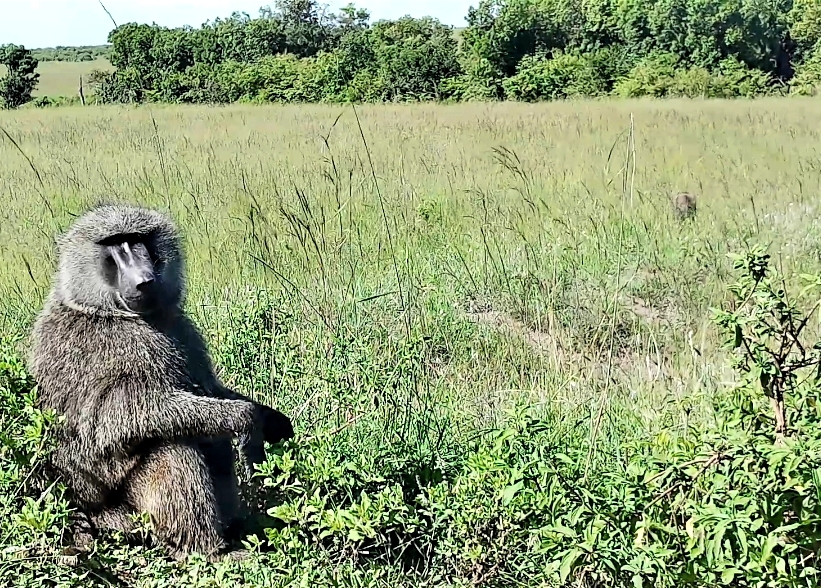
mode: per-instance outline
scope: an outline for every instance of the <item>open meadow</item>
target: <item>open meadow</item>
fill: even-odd
[[[22,372],[25,335],[48,290],[55,261],[53,239],[87,206],[100,201],[130,201],[169,211],[183,235],[187,258],[187,307],[205,333],[221,378],[232,387],[269,402],[293,417],[298,437],[263,468],[266,505],[275,521],[248,561],[217,564],[170,564],[152,549],[110,537],[72,568],[51,557],[66,521],[60,496],[29,504],[22,521],[3,529],[5,543],[25,547],[25,558],[0,560],[0,585],[36,585],[44,570],[71,585],[209,586],[576,585],[672,586],[691,573],[706,583],[733,576],[738,547],[710,547],[710,564],[697,569],[700,553],[687,543],[686,516],[670,515],[685,487],[659,474],[674,460],[696,462],[717,418],[715,401],[738,380],[710,310],[729,305],[727,286],[738,278],[727,255],[763,244],[787,277],[821,272],[821,122],[821,104],[814,99],[765,99],[753,101],[589,101],[532,105],[508,104],[333,106],[73,107],[0,113],[0,145],[0,329],[6,367]],[[796,567],[799,554],[778,543],[772,560],[756,560],[762,579]],[[679,190],[698,195],[698,213],[692,221],[676,221],[669,199]],[[736,520],[725,533],[756,534]],[[24,375],[0,385],[28,389]],[[18,498],[9,481],[0,494]],[[677,472],[700,478],[684,463]]]
[[[40,76],[38,84],[33,93],[34,97],[46,96],[55,97],[75,97],[78,93],[80,75],[84,77],[84,81],[91,72],[95,70],[109,71],[113,69],[110,63],[104,57],[88,61],[77,62],[63,61],[41,61],[36,70]],[[0,65],[0,77],[6,74],[5,66]]]

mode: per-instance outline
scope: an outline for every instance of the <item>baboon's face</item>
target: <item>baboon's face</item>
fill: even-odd
[[[95,313],[123,313],[144,315],[177,310],[181,303],[184,285],[182,257],[175,227],[168,218],[153,210],[123,205],[109,205],[95,208],[80,217],[58,241],[60,256],[56,285],[56,296],[63,302],[76,308]]]
[[[100,274],[115,298],[119,299],[124,308],[140,314],[156,309],[160,301],[158,295],[161,291],[162,273],[164,260],[158,255],[155,240],[152,235],[123,234],[110,237],[98,242],[98,257]]]

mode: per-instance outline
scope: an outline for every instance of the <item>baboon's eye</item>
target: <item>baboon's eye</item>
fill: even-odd
[[[155,249],[151,246],[147,244],[147,250],[150,258],[153,264],[158,265],[162,263],[162,259],[157,253]]]

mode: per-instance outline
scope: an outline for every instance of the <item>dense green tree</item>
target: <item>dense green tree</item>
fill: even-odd
[[[440,98],[440,82],[460,73],[457,55],[457,44],[451,27],[447,26],[432,18],[415,19],[410,17],[405,17],[394,21],[382,21],[375,24],[370,32],[370,39],[378,70],[386,89],[386,99],[392,100]]]
[[[293,100],[306,101],[468,99],[502,99],[536,100],[606,94],[743,96],[788,87],[797,70],[802,71],[802,87],[807,87],[817,59],[816,47],[821,41],[821,0],[519,0],[481,0],[467,13],[467,27],[457,39],[452,28],[430,18],[404,18],[370,24],[368,12],[350,4],[334,15],[316,0],[279,0],[271,7],[261,9],[257,18],[241,12],[194,28],[169,29],[155,25],[124,24],[111,33],[110,58],[117,72],[99,80],[100,96],[110,101],[176,101]]]
[[[34,58],[32,52],[21,45],[8,44],[0,47],[0,65],[4,65],[6,69],[6,75],[0,78],[0,105],[8,109],[20,107],[30,101],[39,80],[39,75],[36,71],[38,60]]]

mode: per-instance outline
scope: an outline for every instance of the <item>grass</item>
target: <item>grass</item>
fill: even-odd
[[[452,464],[478,431],[507,421],[506,410],[524,402],[537,412],[564,415],[555,427],[586,438],[585,474],[612,459],[620,442],[634,434],[686,435],[691,422],[709,412],[707,400],[731,378],[708,312],[723,302],[730,264],[725,255],[752,242],[767,244],[785,271],[818,272],[821,241],[818,207],[820,132],[805,122],[821,115],[817,100],[581,102],[544,105],[376,106],[358,108],[362,134],[350,106],[67,108],[0,113],[0,124],[30,159],[31,165],[4,136],[0,142],[0,198],[0,332],[25,334],[46,293],[54,263],[52,240],[86,206],[100,200],[125,200],[158,207],[173,215],[183,234],[188,260],[188,307],[207,335],[223,380],[292,414],[300,439],[325,438],[353,469],[390,477],[416,463]],[[669,202],[674,190],[698,194],[698,216],[693,222],[675,223]],[[396,566],[378,582],[400,583]]]
[[[37,71],[40,75],[39,83],[33,95],[38,96],[49,96],[54,97],[61,96],[72,97],[77,95],[80,76],[88,76],[94,69],[107,70],[111,69],[110,63],[105,59],[97,59],[91,61],[77,62],[44,61],[39,64]],[[0,76],[5,75],[5,66],[0,66]]]

